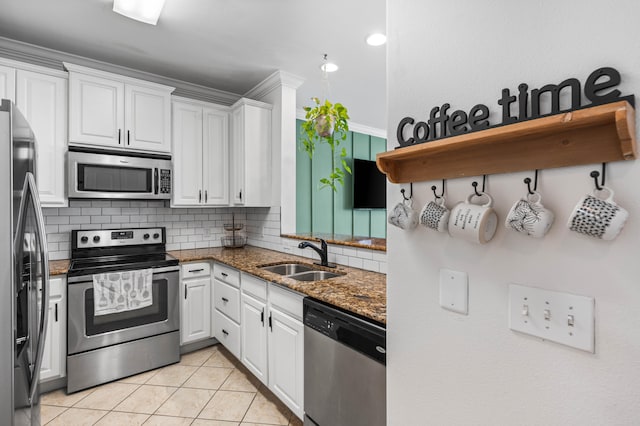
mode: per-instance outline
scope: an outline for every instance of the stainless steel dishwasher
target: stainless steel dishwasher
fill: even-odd
[[[305,426],[374,426],[386,424],[386,330],[383,325],[374,323],[310,298],[305,298],[303,302],[304,306],[304,394]]]

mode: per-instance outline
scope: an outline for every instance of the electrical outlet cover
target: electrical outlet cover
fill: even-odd
[[[464,314],[468,314],[468,274],[465,272],[456,271],[447,269],[441,269],[439,282],[440,284],[440,289],[439,304],[445,309]]]

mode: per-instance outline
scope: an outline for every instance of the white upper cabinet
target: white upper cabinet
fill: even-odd
[[[253,100],[242,98],[232,106],[232,130],[231,134],[232,158],[232,204],[248,206],[270,206],[272,202],[272,171],[271,158],[272,154],[271,139],[271,105]]]
[[[122,76],[71,64],[63,63],[69,71],[69,142],[73,144],[97,146],[118,149],[140,151],[171,152],[171,133],[170,128],[171,106],[171,93],[175,88]]]
[[[8,66],[0,65],[0,99],[7,99],[11,100],[15,102],[15,87],[16,69],[12,67]]]
[[[12,100],[27,120],[36,137],[36,178],[42,207],[63,207],[67,205],[66,190],[65,158],[67,149],[68,78],[65,72],[21,62],[0,58],[0,97]]]
[[[67,149],[67,82],[66,78],[18,69],[16,75],[16,104],[29,123],[35,135],[37,143],[36,177],[41,202],[44,207],[63,207],[67,205],[68,201],[65,196],[65,156]]]
[[[207,103],[175,98],[172,108],[173,114],[172,120],[173,124],[173,159],[174,173],[172,207],[191,206],[220,206],[229,204],[228,156],[228,127],[229,115],[228,108]]]

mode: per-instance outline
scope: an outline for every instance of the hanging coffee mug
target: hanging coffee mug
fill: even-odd
[[[395,205],[391,211],[388,216],[388,223],[389,223],[402,229],[408,230],[412,229],[416,227],[418,222],[417,213],[413,210],[412,205],[411,199],[407,199]]]
[[[460,238],[468,241],[482,244],[486,243],[492,239],[496,231],[498,220],[497,214],[492,207],[493,200],[487,193],[481,192],[479,196],[473,193],[468,197],[466,201],[458,203],[451,211],[449,218],[448,226],[449,234],[455,238]],[[480,199],[484,198],[488,200],[485,204],[476,204],[471,202],[474,197]]]
[[[570,230],[596,238],[606,240],[613,240],[621,231],[629,215],[628,211],[616,204],[613,200],[614,193],[609,187],[602,187],[601,191],[594,190],[593,194],[583,196],[577,204],[571,214],[567,225]],[[603,199],[599,197],[604,191],[609,194],[607,198]]]
[[[444,196],[440,196],[433,201],[431,201],[424,206],[420,214],[420,224],[428,228],[434,229],[439,232],[446,232],[447,230],[450,211],[445,205],[445,200]]]
[[[506,218],[505,223],[506,228],[515,230],[516,232],[536,238],[542,238],[549,230],[554,220],[554,214],[542,205],[540,193],[534,192],[530,195],[528,192],[526,196],[518,201],[513,205]]]

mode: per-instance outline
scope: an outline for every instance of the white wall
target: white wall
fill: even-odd
[[[640,161],[609,163],[606,184],[615,190],[617,202],[630,211],[630,218],[620,237],[610,243],[570,233],[565,224],[577,199],[594,188],[589,173],[600,165],[584,166],[541,171],[539,186],[545,205],[556,212],[556,222],[544,240],[533,240],[500,227],[494,239],[485,246],[475,246],[423,228],[407,233],[390,226],[388,233],[388,425],[631,425],[640,422],[640,208]],[[640,31],[637,20],[640,15],[640,3],[632,0],[611,2],[576,0],[515,2],[510,0],[435,2],[387,1],[389,42],[388,51],[389,149],[396,148],[395,127],[404,115],[423,119],[432,107],[448,101],[454,109],[468,110],[478,102],[491,107],[493,124],[502,121],[497,103],[502,88],[509,87],[514,92],[521,81],[533,88],[576,76],[582,83],[595,68],[611,65],[622,73],[622,94],[640,94]],[[596,354],[591,354],[510,331],[507,326],[508,284],[512,282],[594,297],[596,302]],[[441,309],[438,304],[438,274],[441,267],[469,273],[469,315],[465,316]],[[534,172],[488,176],[488,187],[501,220],[526,189],[522,179]],[[470,194],[473,177],[447,181],[447,203],[450,207]],[[435,182],[422,182],[413,186],[419,206],[431,199],[429,187]],[[389,185],[389,207],[399,200],[399,186]]]

